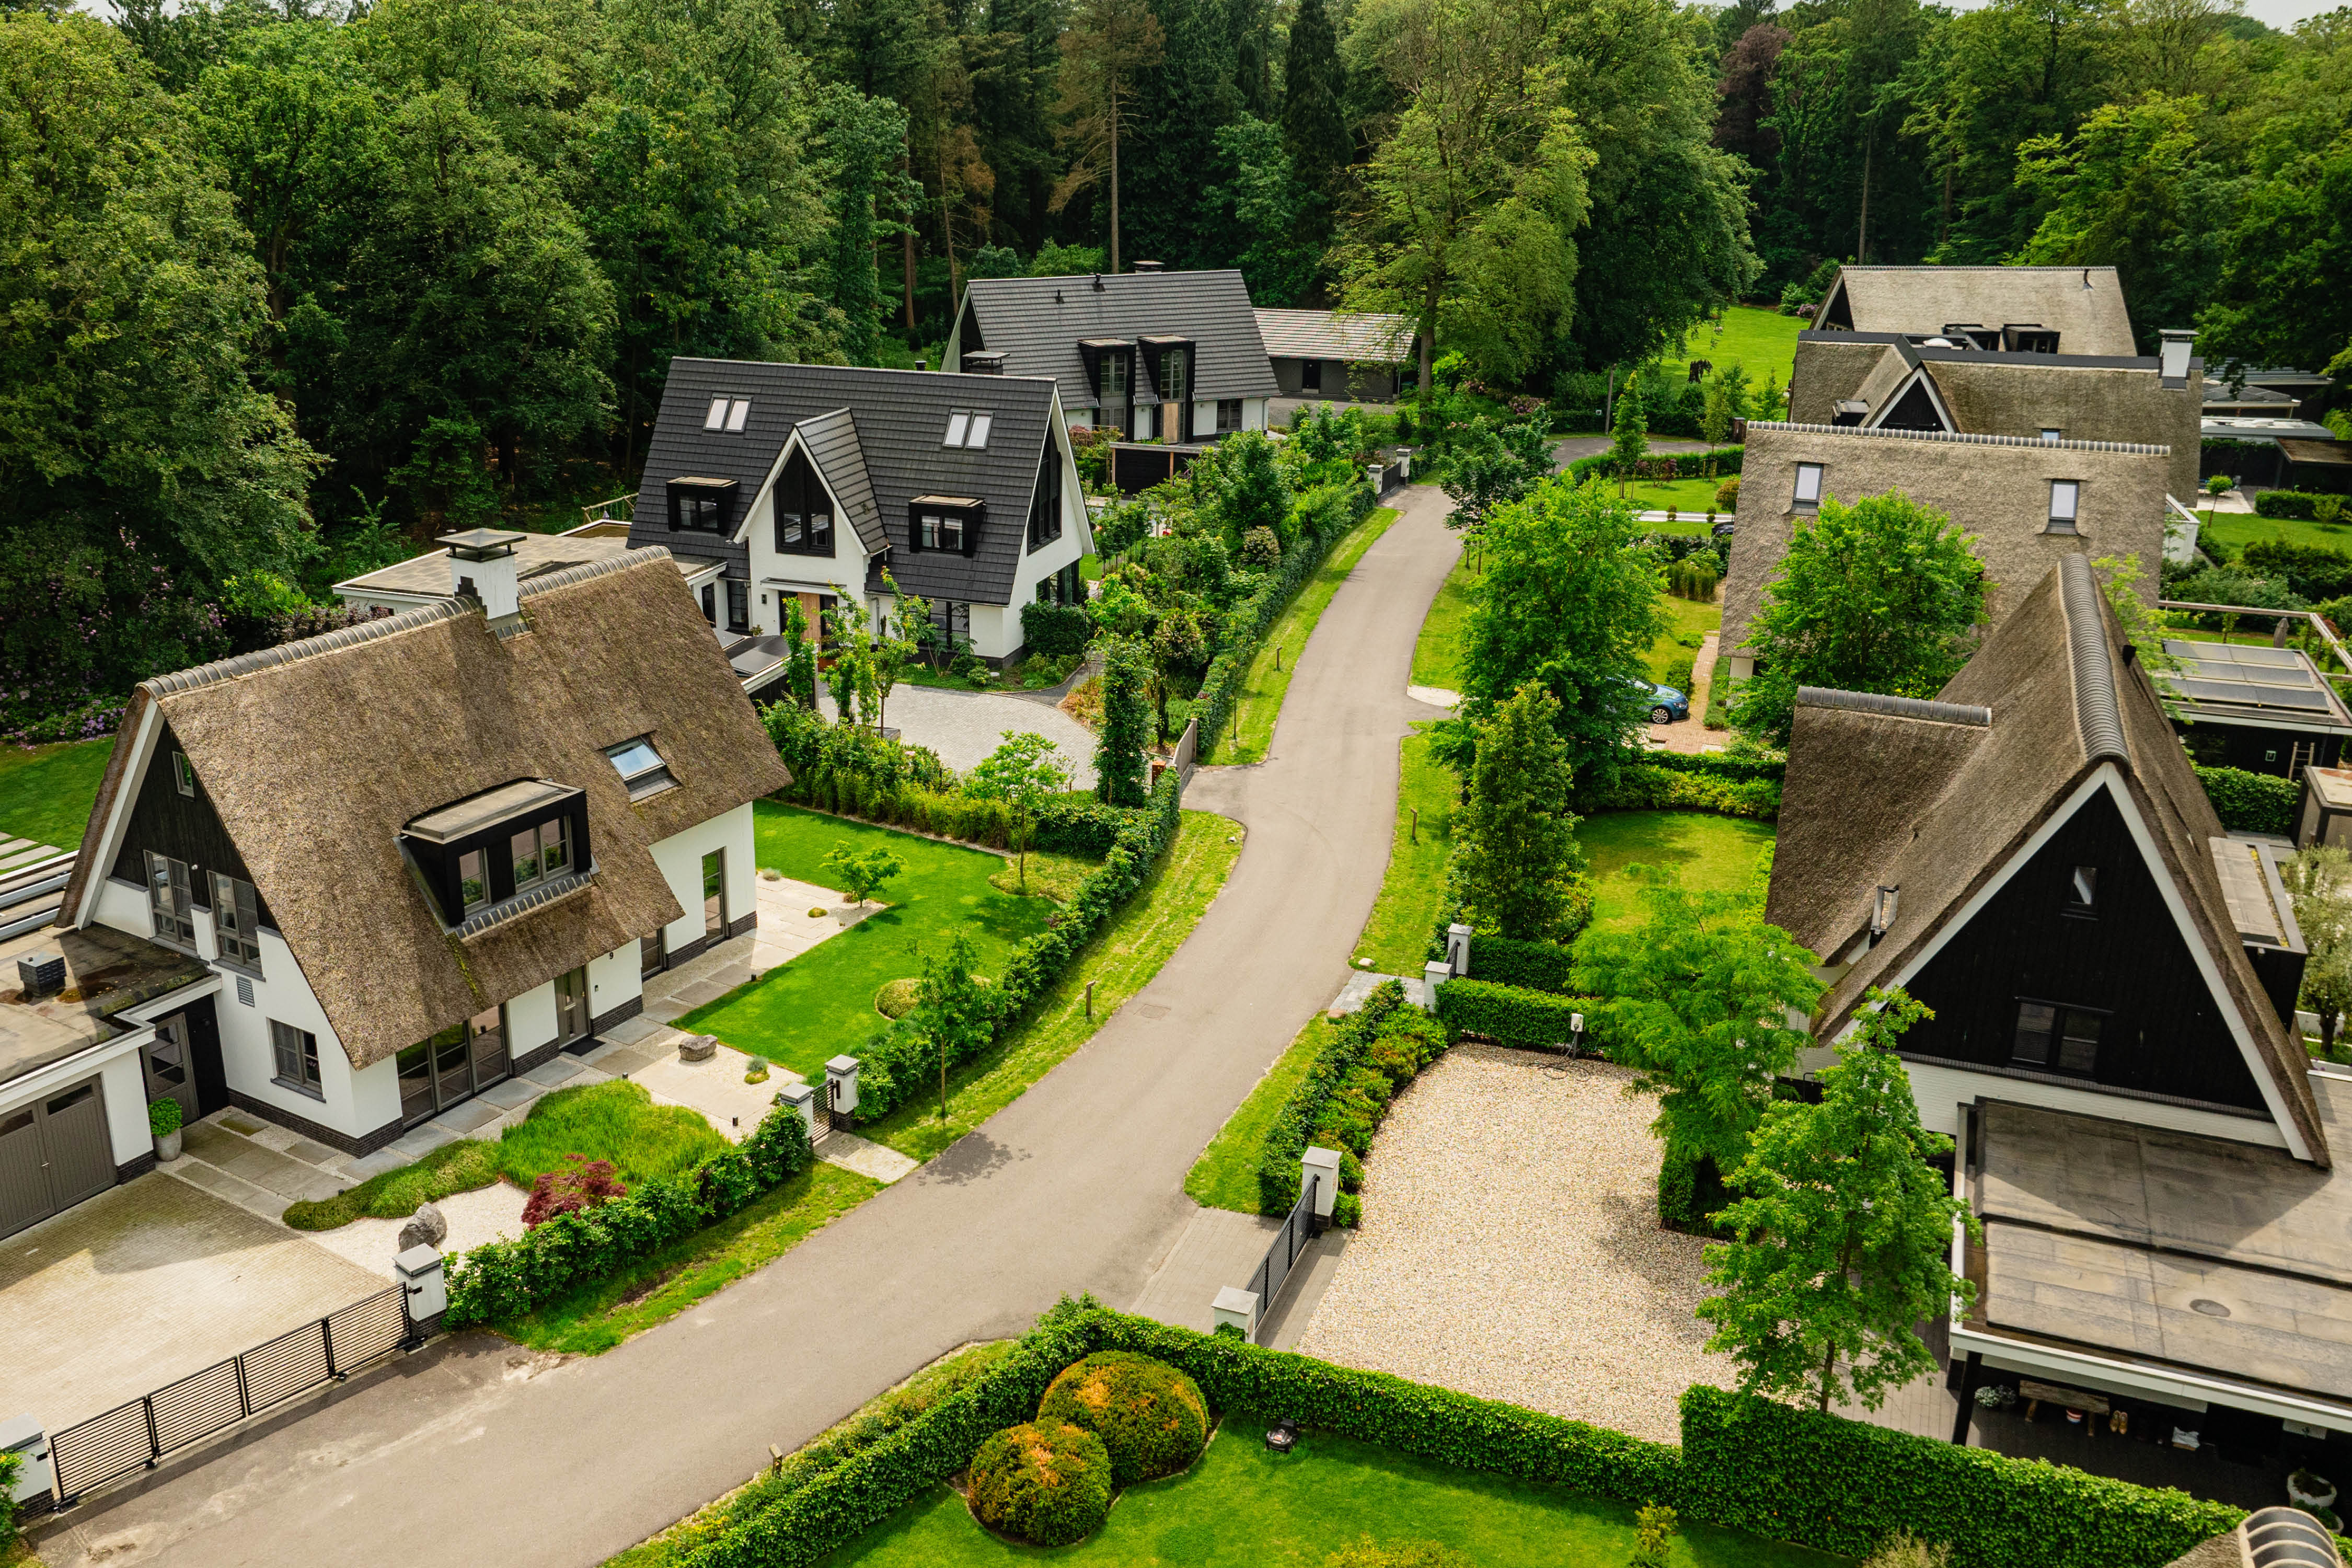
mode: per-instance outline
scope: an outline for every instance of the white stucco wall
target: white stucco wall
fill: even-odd
[[[593,1016],[602,1016],[642,995],[638,944],[632,942],[612,952],[593,958],[588,964]],[[553,1000],[551,986],[551,1014]]]
[[[685,915],[665,929],[668,948],[674,952],[699,939],[705,934],[700,858],[713,850],[725,851],[722,919],[730,924],[756,909],[754,808],[748,803],[652,845],[651,852]]]
[[[830,554],[780,552],[774,549],[774,482],[797,446],[788,442],[786,451],[772,468],[753,502],[740,535],[746,542],[751,587],[751,608],[753,632],[761,636],[782,635],[786,596],[797,591],[828,592],[851,602],[858,597],[866,575],[866,553],[859,537],[842,510],[837,496],[834,500],[833,549]],[[725,611],[722,587],[719,606],[722,622]]]

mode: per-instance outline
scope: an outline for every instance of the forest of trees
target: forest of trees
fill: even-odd
[[[350,574],[408,553],[446,526],[547,523],[634,486],[670,360],[679,354],[904,364],[936,354],[964,279],[1131,267],[1240,267],[1258,302],[1401,310],[1433,325],[1437,374],[1486,391],[1586,408],[1602,375],[1675,355],[1690,329],[1733,300],[1800,301],[1838,259],[2116,262],[2144,331],[2196,320],[2213,352],[2320,366],[2352,342],[2343,258],[2352,216],[2352,11],[2276,34],[2213,0],[2004,0],[1960,16],[1911,0],[1742,0],[1727,8],[1635,0],[121,0],[105,19],[57,0],[0,1],[0,733],[70,733],[149,674],[231,651]]]

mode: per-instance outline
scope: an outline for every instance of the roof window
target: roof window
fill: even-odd
[[[983,410],[960,410],[950,412],[943,446],[971,449],[984,449],[992,420],[992,412]]]
[[[633,802],[674,786],[676,782],[663,759],[646,736],[641,736],[604,750],[605,753],[620,775]]]
[[[2079,481],[2065,479],[2053,479],[2051,484],[2047,532],[2073,534],[2078,532]]]
[[[1809,509],[1817,507],[1822,496],[1823,464],[1801,462],[1797,465],[1793,500],[1798,509]]]
[[[744,431],[751,406],[750,400],[720,397],[712,400],[709,407],[703,427],[711,431],[723,430],[733,433]]]

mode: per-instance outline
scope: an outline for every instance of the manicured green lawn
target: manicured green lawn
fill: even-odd
[[[1376,508],[1346,534],[1298,593],[1262,645],[1246,673],[1235,717],[1239,736],[1237,743],[1224,736],[1210,736],[1202,761],[1243,765],[1265,759],[1288,685],[1321,614],[1358,562],[1400,514],[1393,509]]]
[[[1233,1414],[1201,1462],[1183,1476],[1124,1490],[1103,1530],[1082,1544],[1049,1552],[1008,1545],[978,1526],[959,1495],[942,1486],[898,1510],[860,1541],[818,1561],[828,1568],[953,1568],[1037,1558],[1111,1568],[1196,1568],[1204,1564],[1282,1568],[1318,1568],[1330,1554],[1369,1537],[1380,1545],[1432,1541],[1466,1554],[1476,1568],[1623,1568],[1635,1544],[1633,1507],[1495,1476],[1444,1467],[1346,1438],[1309,1434],[1292,1455],[1276,1458],[1260,1441],[1268,1420]],[[1685,1527],[1667,1560],[1677,1568],[1811,1568],[1843,1560],[1699,1524]]]
[[[1247,1214],[1260,1213],[1258,1168],[1262,1148],[1285,1103],[1310,1068],[1332,1026],[1327,1016],[1319,1014],[1307,1024],[1209,1144],[1188,1174],[1183,1187],[1188,1194],[1203,1206]]]
[[[835,879],[822,865],[826,852],[840,842],[860,850],[883,844],[907,864],[906,872],[884,885],[876,897],[889,906],[764,976],[678,1019],[679,1028],[708,1033],[814,1080],[828,1058],[856,1050],[883,1021],[873,1006],[876,993],[889,981],[921,973],[920,951],[942,954],[957,931],[972,940],[980,974],[996,975],[1017,942],[1043,929],[1055,906],[1042,896],[1020,899],[992,888],[989,878],[1005,867],[1002,857],[765,800],[756,802],[758,863],[800,880],[830,887]]]
[[[1595,924],[1617,924],[1640,918],[1635,885],[1624,873],[1629,865],[1671,866],[1680,871],[1684,886],[1697,889],[1729,889],[1743,887],[1757,876],[1761,853],[1774,843],[1777,831],[1772,824],[1698,812],[1612,812],[1584,817],[1577,831],[1596,884]]]
[[[1658,601],[1672,621],[1670,630],[1660,637],[1651,649],[1649,662],[1654,679],[1663,681],[1668,666],[1681,657],[1696,660],[1700,650],[1678,639],[1684,637],[1695,637],[1703,643],[1705,634],[1720,628],[1722,610],[1720,603],[1695,601],[1666,594]]]
[[[1711,324],[1703,323],[1689,333],[1682,357],[1671,367],[1682,374],[1691,359],[1706,359],[1720,369],[1738,363],[1746,366],[1752,387],[1760,390],[1769,373],[1777,378],[1778,385],[1785,392],[1790,379],[1798,334],[1805,325],[1798,317],[1782,315],[1776,310],[1741,306],[1726,309],[1720,331]]]
[[[0,833],[67,850],[79,847],[114,742],[113,736],[95,740],[31,747],[0,746]]]
[[[937,1099],[919,1096],[860,1132],[917,1160],[927,1160],[986,1121],[1078,1048],[1124,1002],[1144,987],[1188,936],[1222,888],[1242,849],[1240,825],[1208,812],[1184,811],[1177,841],[1150,878],[1018,1028],[949,1079],[949,1117],[940,1120]],[[1086,985],[1095,984],[1091,1018],[1087,1012]],[[854,936],[869,920],[835,942]]]
[[[1717,493],[1724,479],[1682,479],[1674,480],[1636,482],[1626,488],[1626,498],[1640,510],[1678,510],[1681,515],[1671,523],[1656,522],[1650,526],[1657,531],[1696,534],[1706,529],[1706,512],[1716,505]],[[1727,509],[1717,520],[1728,519],[1730,513]]]
[[[2267,518],[2249,513],[2200,511],[2200,540],[2211,540],[2238,552],[2257,540],[2278,539],[2299,545],[2315,545],[2352,554],[2352,522],[2324,525],[2313,521]]]
[[[1399,804],[1390,858],[1379,897],[1354,953],[1371,960],[1374,972],[1418,977],[1422,972],[1428,942],[1444,901],[1445,870],[1452,816],[1459,789],[1455,773],[1432,758],[1427,734],[1416,733],[1402,741]]]
[[[1416,642],[1411,680],[1412,684],[1458,690],[1461,644],[1476,578],[1471,553],[1466,550],[1450,572],[1430,608]]]
[[[880,1190],[882,1184],[838,1166],[818,1162],[725,1220],[706,1227],[595,1285],[519,1319],[496,1325],[499,1331],[538,1351],[595,1355],[664,1321],[762,1267],[814,1232]]]

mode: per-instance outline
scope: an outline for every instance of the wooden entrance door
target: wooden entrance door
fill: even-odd
[[[155,1037],[142,1052],[148,1101],[169,1098],[179,1104],[184,1123],[196,1121],[202,1113],[195,1079],[193,1032],[188,1016],[181,1012],[157,1023]]]

